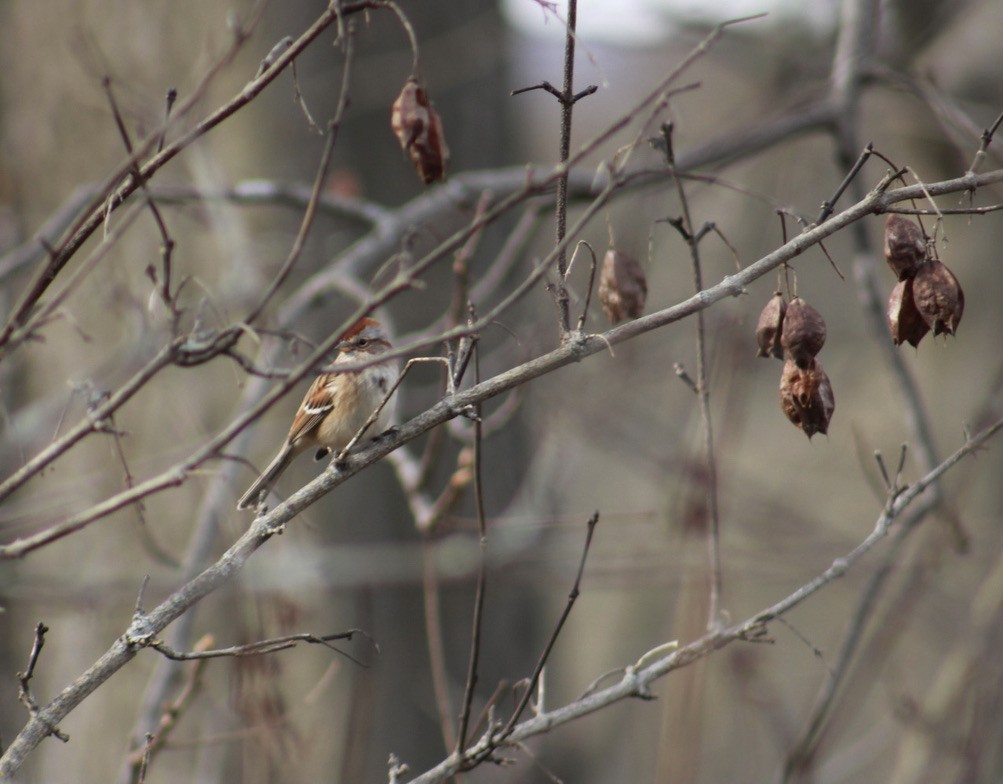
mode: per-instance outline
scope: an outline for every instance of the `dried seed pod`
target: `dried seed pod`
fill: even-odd
[[[642,314],[645,304],[647,292],[646,277],[642,266],[633,256],[611,247],[606,251],[601,269],[598,296],[604,312],[612,324],[628,319],[636,318]]]
[[[893,289],[888,302],[887,317],[889,328],[895,345],[900,345],[904,342],[910,343],[913,347],[917,347],[924,336],[930,331],[930,327],[926,322],[916,307],[913,295],[913,288],[914,280],[910,277],[898,282]]]
[[[403,150],[408,153],[413,166],[421,179],[427,184],[444,178],[449,152],[444,140],[441,119],[429,102],[424,88],[415,78],[409,78],[392,107],[391,126]]]
[[[932,260],[918,267],[913,280],[912,293],[916,308],[923,319],[933,330],[934,335],[945,334],[954,335],[964,310],[964,294],[954,274],[940,260]]]
[[[922,230],[915,222],[897,214],[890,214],[886,221],[884,239],[884,254],[887,262],[900,281],[912,276],[926,257],[927,249]]]
[[[817,359],[813,359],[806,368],[799,367],[793,360],[788,359],[785,364],[780,383],[781,406],[787,418],[810,438],[817,433],[826,434],[834,409],[834,397],[830,380]]]
[[[826,336],[826,326],[823,318],[819,312],[799,297],[795,297],[788,306],[784,317],[781,338],[781,343],[785,352],[800,368],[808,368],[824,344]]]
[[[783,359],[783,349],[781,343],[782,328],[787,306],[779,290],[773,296],[760,313],[756,331],[756,338],[759,348],[758,357],[775,357],[779,359]]]

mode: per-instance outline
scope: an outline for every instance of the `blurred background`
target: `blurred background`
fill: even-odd
[[[996,442],[946,476],[944,506],[893,552],[889,544],[771,628],[769,643],[733,645],[658,682],[655,701],[618,704],[506,752],[516,766],[485,766],[463,778],[476,782],[778,781],[832,673],[846,630],[880,567],[887,578],[865,618],[861,641],[802,776],[810,781],[998,781],[1003,774],[1003,676],[998,653],[1003,635],[1003,462]],[[478,553],[476,516],[469,487],[435,531],[421,535],[389,460],[329,494],[259,552],[231,584],[202,601],[186,619],[183,648],[210,632],[219,647],[300,631],[366,630],[343,647],[356,661],[315,646],[264,657],[211,661],[147,781],[383,781],[391,752],[418,774],[446,757],[439,703],[455,726],[466,673]],[[690,318],[536,381],[484,412],[517,409],[483,445],[488,571],[477,717],[499,684],[498,715],[512,709],[512,685],[528,676],[568,597],[591,512],[600,518],[579,599],[546,668],[547,707],[574,700],[596,679],[662,643],[703,635],[707,616],[707,474],[696,398],[672,371],[675,362],[695,373],[695,322]],[[872,268],[887,296],[895,282],[881,260],[882,218],[864,223],[873,258],[857,258],[848,231],[825,243],[844,280],[816,247],[796,261],[797,289],[828,321],[823,360],[837,400],[829,434],[809,440],[782,417],[777,392],[781,364],[755,358],[755,320],[778,283],[773,274],[706,313],[722,539],[723,607],[735,622],[781,599],[868,535],[886,500],[874,453],[893,467],[914,433],[899,384],[860,305],[860,271]],[[251,15],[249,2],[150,0],[146,3],[8,0],[0,6],[0,303],[6,317],[35,267],[10,261],[78,192],[103,180],[125,155],[100,81],[107,75],[135,139],[161,122],[168,88],[186,98],[232,40],[227,25]],[[254,476],[251,467],[218,461],[173,488],[15,562],[0,562],[0,739],[6,747],[25,722],[14,673],[24,668],[38,621],[50,628],[32,687],[43,704],[87,668],[128,625],[144,575],[149,608],[222,553],[250,521],[232,505]],[[701,87],[673,99],[662,119],[674,122],[677,154],[792,112],[826,91],[840,9],[835,1],[714,3],[637,1],[580,3],[576,85],[600,88],[576,105],[572,148],[584,144],[637,103],[724,17],[769,12],[765,19],[734,27],[681,77]],[[400,1],[420,43],[422,75],[445,126],[451,173],[556,162],[559,124],[557,101],[541,90],[510,96],[513,89],[562,78],[564,11],[533,0]],[[143,212],[67,299],[44,335],[0,362],[0,466],[5,477],[85,415],[88,403],[122,384],[170,338],[171,323],[144,270],[159,263],[160,234]],[[1003,6],[991,0],[882,3],[878,35],[883,64],[913,81],[874,75],[863,97],[858,138],[927,181],[961,176],[1003,104],[998,75]],[[40,530],[178,462],[228,423],[241,407],[248,376],[226,359],[163,372],[114,418],[121,437],[91,436],[0,506],[3,543]],[[939,251],[968,297],[958,336],[901,348],[941,459],[1001,412],[1000,216],[946,216]],[[220,328],[242,318],[282,264],[298,228],[303,205],[208,198],[164,200],[186,321]],[[720,180],[685,185],[695,224],[712,221],[735,252],[712,234],[701,245],[705,284],[712,284],[782,243],[778,205],[812,218],[845,175],[827,133],[805,133],[742,159],[707,166]],[[359,15],[350,107],[336,146],[329,194],[399,208],[424,191],[389,129],[390,106],[412,68],[407,38],[390,12]],[[248,180],[309,186],[324,145],[294,101],[288,72],[246,108],[186,149],[151,185],[214,194]],[[128,756],[160,707],[151,694],[174,700],[194,665],[170,668],[147,650],[71,714],[62,726],[71,742],[45,741],[22,771],[22,781],[128,781]],[[641,259],[649,279],[649,313],[684,299],[694,291],[688,249],[665,220],[681,213],[674,187],[667,183],[620,195],[582,234],[600,254],[610,242]],[[327,212],[318,219],[302,258],[265,316],[264,325],[319,342],[353,309],[352,300],[329,285],[287,324],[282,310],[367,230],[358,220]],[[541,285],[481,337],[480,374],[486,378],[558,345],[552,298]],[[270,3],[249,41],[212,82],[195,116],[206,114],[239,91],[277,40],[305,31],[322,8],[315,2]],[[448,309],[454,286],[448,260],[382,312],[402,342],[428,329]],[[296,62],[300,91],[319,124],[334,112],[344,60],[330,29]],[[296,390],[255,425],[234,450],[260,468],[283,439],[301,391]],[[529,226],[504,285],[478,307],[496,302],[554,243],[549,206]],[[522,225],[514,212],[486,229],[470,265],[476,283]],[[417,258],[473,215],[469,198],[452,213],[412,229],[405,248]],[[433,498],[452,476],[470,428],[460,425],[443,438],[428,480]],[[420,413],[440,395],[438,370],[423,367],[402,388],[401,416]],[[282,479],[286,493],[315,477],[321,466],[303,457]],[[637,122],[590,157],[593,169],[638,135]],[[580,259],[570,280],[578,313],[586,289],[587,265]],[[888,168],[873,158],[859,175],[870,189]],[[911,445],[901,481],[923,474]],[[289,344],[266,332],[261,357]],[[637,150],[638,165],[660,165],[657,150]],[[587,329],[607,326],[594,298]],[[374,266],[359,272],[363,282],[386,280]],[[979,203],[1001,202],[999,190],[985,189]],[[428,438],[406,448],[418,460]]]

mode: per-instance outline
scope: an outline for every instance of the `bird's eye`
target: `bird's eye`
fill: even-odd
[[[370,342],[368,338],[361,337],[357,339],[356,344],[359,348],[363,348],[367,346]]]

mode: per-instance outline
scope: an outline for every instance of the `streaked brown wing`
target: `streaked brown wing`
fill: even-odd
[[[295,445],[304,440],[309,441],[315,436],[314,430],[333,407],[332,385],[334,377],[328,373],[317,377],[307,391],[291,426],[287,439],[288,443]]]

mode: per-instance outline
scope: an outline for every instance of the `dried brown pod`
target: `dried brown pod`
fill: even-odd
[[[824,319],[819,312],[799,297],[795,297],[788,306],[784,317],[780,343],[787,355],[801,368],[808,368],[824,344],[826,337],[826,327]]]
[[[930,327],[917,309],[913,295],[913,286],[914,282],[912,278],[907,278],[898,282],[893,289],[888,301],[887,314],[888,325],[895,345],[900,345],[904,342],[910,343],[913,347],[917,347],[924,336],[930,331]]]
[[[772,356],[779,359],[783,359],[783,349],[781,343],[782,328],[787,306],[779,290],[773,296],[761,312],[757,323],[756,338],[759,348],[758,356],[766,358]]]
[[[642,266],[633,256],[614,248],[609,248],[605,254],[600,274],[598,296],[604,312],[612,324],[628,319],[636,318],[642,314],[646,302],[647,288],[646,277]]]
[[[786,360],[780,383],[781,406],[787,418],[810,438],[817,433],[826,434],[834,409],[834,397],[831,383],[820,362],[814,358],[806,368],[799,367],[792,359]]]
[[[449,154],[444,139],[440,117],[430,103],[424,88],[413,76],[407,82],[392,106],[391,127],[402,148],[408,155],[419,177],[427,184],[444,178]]]
[[[884,239],[884,254],[887,262],[900,281],[912,276],[926,257],[927,249],[922,230],[915,222],[897,214],[890,214],[886,221]]]
[[[918,267],[913,280],[912,293],[916,308],[926,323],[933,330],[934,335],[947,334],[954,335],[962,317],[964,306],[964,294],[957,279],[948,267],[938,260],[931,260]]]

